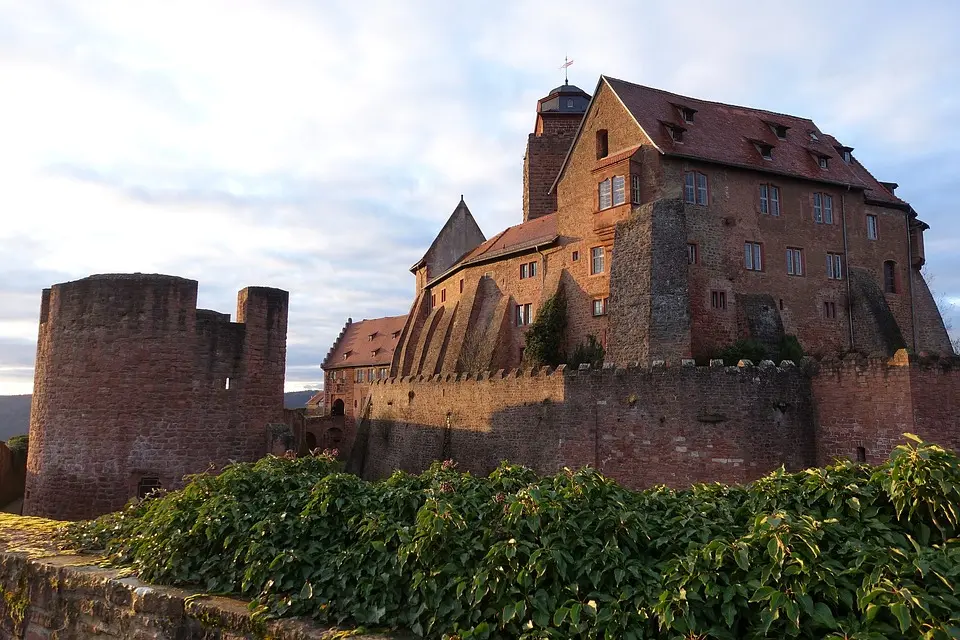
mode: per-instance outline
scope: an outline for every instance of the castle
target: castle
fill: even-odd
[[[795,382],[796,372],[765,372],[772,389],[793,385],[775,404],[801,410],[792,421],[764,410],[771,396],[729,394],[729,379],[695,366],[741,338],[750,338],[772,349],[787,335],[795,335],[807,353],[830,359],[839,354],[871,354],[863,371],[890,371],[887,359],[897,354],[899,366],[914,367],[905,352],[953,355],[952,347],[936,304],[919,270],[924,263],[923,233],[928,227],[896,193],[897,184],[877,181],[846,146],[808,119],[687,97],[602,76],[592,95],[565,83],[540,100],[524,160],[523,221],[487,239],[462,199],[422,258],[411,267],[416,283],[414,300],[398,334],[387,373],[386,352],[376,365],[328,357],[322,367],[338,377],[327,396],[346,395],[347,428],[359,424],[353,467],[372,478],[395,468],[415,470],[454,451],[477,471],[489,470],[491,461],[507,458],[546,470],[581,459],[557,453],[544,463],[541,438],[569,430],[566,447],[582,438],[601,438],[597,404],[643,393],[610,387],[640,375],[636,367],[616,384],[601,376],[593,383],[576,382],[577,372],[524,373],[524,337],[543,302],[561,290],[566,300],[566,353],[593,337],[604,347],[607,366],[669,364],[652,378],[685,387],[686,375],[698,381],[688,395],[667,394],[693,412],[669,426],[666,415],[654,430],[672,434],[714,423],[702,416],[723,415],[716,423],[743,436],[735,452],[716,458],[764,472],[783,463],[796,468],[829,461],[830,454],[867,459],[883,456],[892,441],[830,432],[839,442],[827,453],[819,409],[829,406],[837,410],[830,423],[863,424],[867,405],[819,402],[830,391],[817,382]],[[749,450],[773,419],[778,452],[751,466]],[[330,351],[341,355],[363,335],[349,323]],[[898,421],[904,430],[957,429],[914,416]],[[910,407],[919,408],[920,386],[906,384],[897,392]],[[729,478],[724,474],[698,472],[675,478],[676,482]],[[564,427],[529,431],[517,421],[551,425],[565,411]],[[664,481],[684,464],[664,465],[662,461],[649,467]],[[757,407],[732,420],[726,401]],[[450,447],[455,439],[481,435],[464,448]],[[463,427],[466,414],[456,404],[478,404]],[[639,465],[636,451],[616,454]],[[958,389],[947,382],[937,388],[955,396]],[[497,424],[510,424],[499,437]]]
[[[230,322],[230,315],[197,308],[197,281],[170,276],[138,274],[108,274],[55,285],[42,293],[34,390],[31,413],[24,514],[63,519],[89,518],[122,508],[128,500],[159,488],[179,488],[184,476],[220,467],[231,461],[254,461],[271,449],[270,425],[284,425],[283,395],[288,303],[287,291],[251,286],[238,293],[237,322]]]

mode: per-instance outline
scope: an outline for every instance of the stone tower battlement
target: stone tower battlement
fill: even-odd
[[[127,500],[155,487],[179,487],[183,475],[201,472],[233,460],[252,461],[262,456],[266,448],[266,424],[282,423],[288,292],[277,289],[250,286],[238,293],[237,322],[230,322],[230,315],[197,308],[197,281],[172,276],[140,273],[96,275],[43,290],[32,409],[24,513],[62,519],[88,518],[121,508]]]

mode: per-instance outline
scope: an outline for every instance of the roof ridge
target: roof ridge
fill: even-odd
[[[800,116],[753,107],[688,96],[658,88],[640,84],[605,75],[601,75],[608,81],[618,82],[662,94],[708,104],[740,109],[752,112],[758,112],[798,120],[806,121],[816,126],[812,118]]]

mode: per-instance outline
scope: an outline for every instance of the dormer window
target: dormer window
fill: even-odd
[[[567,99],[567,108],[569,109],[573,109],[574,107],[574,100],[572,99]]]
[[[773,146],[759,141],[753,143],[764,160],[772,160],[772,152]]]
[[[784,125],[774,123],[770,123],[771,129],[779,140],[786,140],[788,127]]]
[[[694,121],[696,110],[689,107],[684,106],[680,105],[676,105],[682,119],[686,123],[693,123]]]
[[[852,154],[853,148],[844,146],[837,146],[836,148],[845,163],[850,164],[852,161]]]
[[[811,130],[808,133],[811,141],[816,142],[820,141],[815,131]]]
[[[342,355],[343,360],[347,360],[352,354],[353,352],[349,350]]]
[[[849,164],[851,162],[852,158],[851,152],[849,150],[845,150],[841,153],[843,153],[843,158],[844,162]]]
[[[663,125],[668,131],[673,141],[679,143],[683,143],[683,135],[685,128],[675,124],[668,122],[661,121]]]
[[[375,357],[379,354],[381,350],[380,348],[376,348],[371,352],[371,356],[374,357]]]
[[[392,334],[392,338],[395,339],[396,339],[399,337],[400,333],[400,331],[394,331]]]
[[[829,160],[827,156],[821,156],[818,156],[818,163],[820,168],[823,169],[828,169],[828,162]]]
[[[375,339],[375,337],[379,334],[376,331],[368,335],[368,341],[371,341]]]

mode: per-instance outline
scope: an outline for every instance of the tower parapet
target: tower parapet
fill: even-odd
[[[24,513],[62,519],[88,518],[121,508],[127,501],[156,487],[177,488],[185,475],[221,466],[232,460],[251,461],[265,454],[266,424],[282,422],[284,370],[288,293],[277,289],[249,288],[241,291],[236,324],[228,315],[196,308],[198,282],[182,278],[155,274],[108,274],[60,284],[43,291],[31,420]]]

